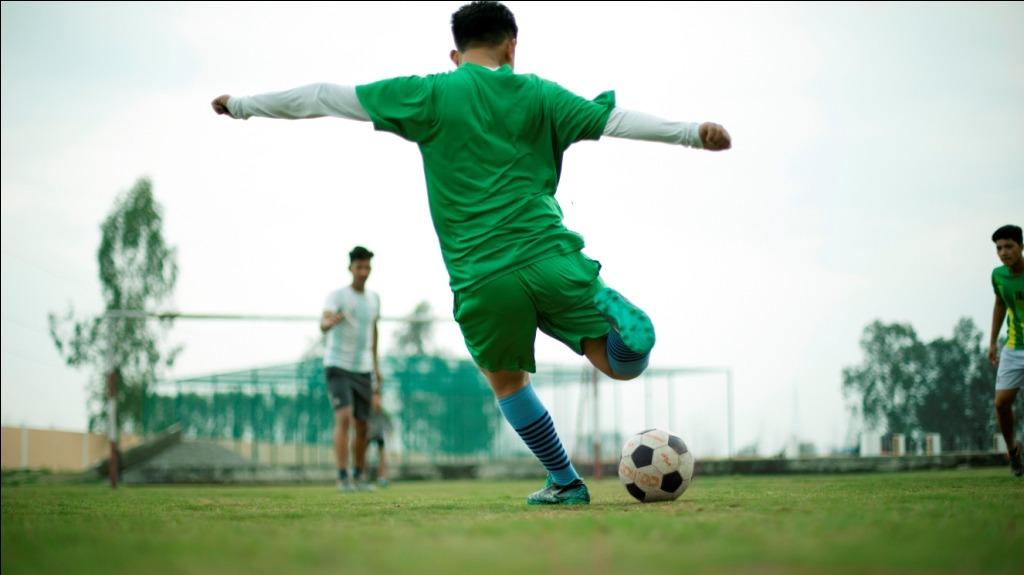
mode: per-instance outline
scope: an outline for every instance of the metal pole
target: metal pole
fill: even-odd
[[[164,320],[184,319],[199,320],[236,320],[259,321],[319,321],[320,316],[286,315],[258,314],[222,314],[200,313],[164,312],[153,312],[141,310],[125,309],[118,309],[105,312],[108,317],[129,318],[148,318]],[[411,318],[391,316],[382,316],[379,321],[386,322],[419,323],[426,323],[450,321],[450,317],[440,317]]]
[[[732,460],[734,451],[734,425],[733,386],[733,374],[732,369],[727,369],[727,406],[728,412],[727,416],[728,420],[728,458]]]
[[[670,428],[674,433],[680,433],[681,429],[676,420],[676,390],[674,378],[672,374],[669,374],[668,379],[668,391],[669,399],[668,404],[669,416],[668,416]]]
[[[114,348],[115,328],[113,315],[108,313],[105,319],[107,326],[107,363],[108,367],[107,378],[108,439],[110,447],[110,453],[108,473],[110,478],[111,487],[116,488],[118,483],[119,469],[119,453],[118,444],[119,440],[116,396],[117,392],[117,380]]]
[[[645,377],[644,380],[644,396],[645,400],[644,421],[644,428],[653,427],[652,420],[653,422],[652,414],[653,410],[652,403],[652,392],[650,379]]]

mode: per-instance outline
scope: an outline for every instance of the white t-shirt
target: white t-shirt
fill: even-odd
[[[380,299],[378,294],[370,290],[358,292],[349,286],[328,293],[324,306],[324,310],[344,313],[345,319],[327,331],[324,359],[324,367],[338,367],[356,373],[368,373],[373,371],[373,341],[375,325],[380,316]]]

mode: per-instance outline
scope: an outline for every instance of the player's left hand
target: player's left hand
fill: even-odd
[[[705,150],[714,151],[721,151],[731,149],[731,138],[728,132],[725,128],[718,124],[710,122],[706,122],[699,125],[698,129],[698,133]]]

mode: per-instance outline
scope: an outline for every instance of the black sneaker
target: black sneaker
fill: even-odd
[[[566,485],[558,485],[549,474],[546,479],[544,488],[528,496],[526,501],[530,505],[585,505],[590,503],[589,491],[582,479],[577,479]]]
[[[1018,477],[1024,476],[1024,455],[1021,444],[1017,442],[1014,453],[1010,454],[1010,463],[1013,474]]]

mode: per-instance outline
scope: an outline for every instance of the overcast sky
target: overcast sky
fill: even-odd
[[[659,339],[651,361],[657,367],[725,366],[734,370],[737,447],[756,444],[774,453],[795,432],[825,449],[847,442],[851,429],[841,390],[841,369],[862,361],[858,339],[872,320],[910,323],[925,341],[948,335],[964,316],[988,332],[993,298],[988,274],[999,263],[989,236],[999,226],[1024,220],[1024,3],[508,2],[520,25],[516,72],[540,74],[588,98],[615,89],[618,105],[675,120],[720,122],[734,137],[734,150],[718,153],[608,138],[570,148],[558,194],[569,227],[585,236],[588,255],[602,261],[604,279],[653,315]],[[349,283],[346,252],[358,243],[377,252],[369,286],[382,294],[384,316],[402,316],[426,300],[438,316],[450,316],[451,294],[427,211],[421,166],[415,146],[363,123],[337,119],[236,121],[214,115],[208,102],[220,94],[247,95],[318,82],[357,84],[397,75],[449,71],[450,15],[463,2],[209,3],[2,2],[2,423],[82,431],[86,426],[85,387],[91,372],[66,368],[47,333],[47,313],[102,311],[96,260],[100,221],[139,177],[149,176],[165,216],[164,237],[177,248],[180,273],[174,308],[187,313],[318,316],[326,292]],[[170,339],[185,346],[173,378],[294,361],[319,335],[313,323],[178,322]],[[541,336],[537,353],[543,362],[582,365],[573,353]],[[464,355],[457,328],[439,328],[439,344]],[[382,348],[393,343],[385,326]]]

